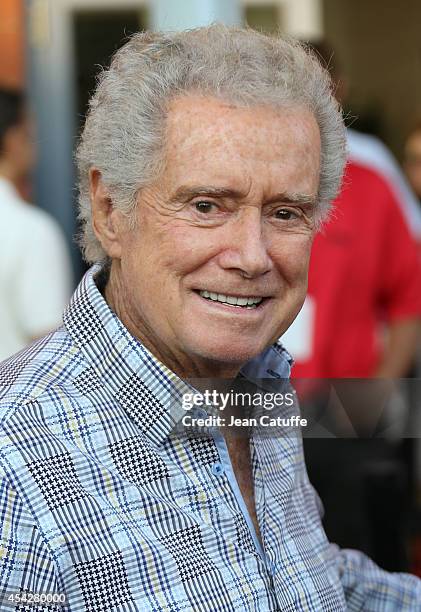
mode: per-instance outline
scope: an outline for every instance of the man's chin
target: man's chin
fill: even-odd
[[[215,371],[227,372],[231,372],[234,377],[244,364],[258,355],[263,351],[265,347],[260,347],[260,343],[259,346],[229,346],[213,347],[213,349],[201,352],[201,357],[210,364],[213,364]]]

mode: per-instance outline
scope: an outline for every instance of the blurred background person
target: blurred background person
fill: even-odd
[[[350,125],[347,129],[347,140],[349,159],[354,162],[371,169],[378,174],[385,180],[392,192],[401,210],[410,231],[415,240],[421,245],[421,210],[417,202],[415,195],[395,158],[387,146],[378,137],[351,127],[355,119],[358,126],[358,117],[354,117],[351,109],[349,119]],[[348,77],[343,71],[332,46],[322,39],[321,41],[309,43],[319,57],[321,61],[329,70],[336,86],[336,97],[343,107],[348,107],[350,86]]]
[[[404,169],[407,177],[418,199],[421,212],[421,119],[411,129],[406,140],[404,148]]]
[[[412,482],[413,452],[411,441],[365,440],[368,425],[370,437],[391,425],[390,419],[408,417],[408,406],[401,396],[386,395],[382,385],[372,394],[373,388],[352,382],[333,410],[328,410],[331,390],[325,379],[366,378],[400,378],[409,376],[413,370],[419,336],[421,312],[421,272],[417,243],[421,238],[421,211],[411,190],[388,149],[377,138],[348,129],[348,163],[341,192],[335,202],[332,218],[315,238],[310,263],[308,296],[301,312],[282,340],[295,359],[293,373],[298,388],[304,390],[304,410],[330,428],[331,439],[304,439],[304,446],[310,479],[320,495],[325,508],[324,524],[329,537],[343,546],[361,548],[390,570],[407,568],[406,539],[407,514],[414,501]],[[336,84],[336,95],[343,105],[347,92],[347,83],[338,70],[333,50],[325,42],[313,46],[321,61],[328,66]],[[346,421],[358,439],[342,439],[336,426]]]
[[[315,239],[309,276],[309,298],[293,327],[283,338],[295,358],[294,376],[306,378],[377,377],[398,378],[408,376],[414,361],[420,327],[421,307],[421,269],[418,260],[416,242],[421,240],[421,211],[415,197],[392,155],[378,138],[347,128],[349,161],[341,192],[335,204],[335,211],[330,221]],[[333,49],[325,41],[311,44],[323,64],[328,67],[336,85],[336,95],[341,104],[345,104],[348,88],[347,81],[340,71]]]
[[[32,124],[26,107],[23,92],[16,90],[0,89],[0,209],[1,213],[0,248],[0,360],[4,359],[60,324],[62,313],[71,293],[72,283],[70,263],[63,235],[56,222],[44,211],[26,202],[19,193],[19,189],[27,186],[35,161],[35,147]]]
[[[421,311],[421,273],[415,241],[402,214],[396,194],[381,174],[368,167],[350,160],[345,175],[342,191],[335,203],[335,210],[331,220],[315,238],[310,266],[308,298],[302,312],[294,324],[294,346],[288,342],[288,333],[283,340],[295,358],[294,376],[298,378],[318,378],[371,377],[400,378],[408,376],[413,365],[419,334]],[[302,329],[300,317],[306,318]]]

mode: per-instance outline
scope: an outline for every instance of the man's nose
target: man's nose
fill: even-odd
[[[236,220],[231,222],[227,228],[227,235],[224,248],[220,255],[219,262],[222,267],[226,269],[238,270],[242,276],[249,278],[255,278],[262,275],[271,270],[273,263],[268,253],[260,209],[249,207],[251,208],[242,212]]]

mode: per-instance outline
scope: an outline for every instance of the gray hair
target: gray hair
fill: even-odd
[[[320,130],[322,163],[318,199],[318,221],[325,219],[340,185],[345,159],[345,130],[340,109],[333,95],[330,77],[314,54],[300,43],[281,36],[271,37],[247,28],[234,28],[215,23],[210,26],[182,32],[147,32],[135,34],[114,56],[109,69],[102,72],[95,93],[90,101],[89,110],[76,155],[79,173],[79,217],[82,223],[80,243],[87,262],[103,261],[107,257],[93,231],[89,191],[89,170],[96,167],[101,173],[103,182],[108,187],[113,204],[133,220],[138,190],[155,180],[162,167],[165,143],[165,120],[169,102],[174,97],[193,92],[219,98],[239,106],[266,104],[276,106],[296,105],[308,108],[315,117]]]

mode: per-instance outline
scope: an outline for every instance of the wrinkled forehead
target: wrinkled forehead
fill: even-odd
[[[212,141],[226,140],[228,135],[234,142],[241,137],[246,130],[247,136],[253,141],[265,139],[270,133],[272,138],[277,135],[273,128],[273,122],[282,118],[284,130],[294,127],[296,131],[307,137],[309,131],[318,131],[317,122],[312,112],[303,105],[293,104],[278,106],[258,104],[251,106],[241,106],[216,98],[191,94],[174,98],[169,105],[166,124],[167,141],[171,147],[178,143],[189,144],[197,133],[205,135]],[[283,135],[279,133],[279,140]]]
[[[301,106],[278,107],[262,105],[251,107],[238,106],[218,99],[195,96],[173,99],[167,115],[165,151],[167,178],[175,183],[181,180],[186,173],[200,175],[210,172],[215,174],[215,178],[235,179],[250,173],[258,180],[281,172],[287,176],[292,173],[298,182],[307,182],[302,188],[317,190],[320,167],[320,132],[314,115],[307,109]]]

